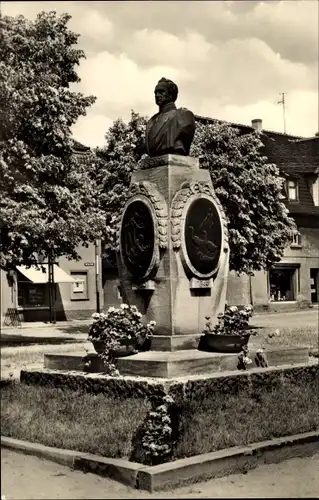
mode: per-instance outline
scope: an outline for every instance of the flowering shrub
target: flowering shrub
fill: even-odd
[[[253,310],[252,306],[245,306],[245,308],[241,310],[238,310],[237,306],[230,306],[226,305],[225,312],[218,314],[218,323],[212,328],[211,323],[210,317],[206,316],[206,327],[203,332],[204,334],[231,335],[237,335],[241,336],[249,334],[254,334],[255,332],[251,330],[248,330],[248,325],[249,321],[253,314]]]
[[[142,315],[138,310],[136,306],[130,306],[126,304],[122,304],[120,308],[110,307],[107,313],[95,313],[92,315],[93,323],[89,329],[88,340],[94,344],[97,342],[103,345],[103,351],[99,354],[102,358],[109,374],[114,375],[118,375],[113,359],[113,353],[120,347],[124,345],[131,345],[137,349],[143,345],[146,340],[152,336],[156,322],[152,321],[147,324],[143,324],[141,319]]]
[[[174,402],[173,398],[168,395],[162,396],[162,398],[149,413],[144,425],[145,425],[145,432],[142,441],[142,445],[152,464],[156,464],[163,463],[172,452],[172,423],[169,408]]]
[[[237,368],[240,370],[247,370],[248,365],[252,364],[252,361],[250,357],[249,356],[249,350],[247,345],[245,346],[243,346],[242,350],[239,354],[238,357],[238,361]]]
[[[267,357],[265,353],[264,349],[261,348],[256,351],[255,362],[258,368],[259,367],[268,367],[268,362]]]

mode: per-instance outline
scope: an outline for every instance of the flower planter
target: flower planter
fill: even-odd
[[[127,356],[131,355],[139,353],[138,352],[138,350],[132,345],[127,345],[125,346],[123,345],[114,350],[111,350],[110,353],[113,358],[118,358]]]
[[[122,341],[122,345],[120,346],[116,349],[110,351],[110,355],[114,358],[122,357],[130,355],[135,354],[138,352],[136,339],[123,339]],[[95,350],[97,354],[101,354],[104,352],[105,346],[104,342],[103,341],[93,340],[92,343]]]
[[[91,341],[95,350],[97,354],[102,354],[104,351],[104,343],[103,341],[93,340]]]
[[[206,334],[201,338],[200,347],[199,345],[200,350],[211,352],[228,353],[237,353],[241,352],[242,348],[247,345],[249,340],[250,334],[244,334],[243,336],[235,335],[228,335]]]

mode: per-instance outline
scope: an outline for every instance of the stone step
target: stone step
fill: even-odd
[[[145,377],[168,378],[200,374],[210,374],[225,371],[232,371],[237,370],[238,354],[229,354],[205,352],[192,349],[194,350],[183,350],[171,352],[159,351],[154,351],[142,352],[117,359],[116,363],[119,370],[122,375],[134,375]],[[68,370],[85,371],[85,353],[83,352],[68,354],[45,354],[44,359],[44,367],[48,369],[59,370]],[[276,366],[308,362],[309,358],[308,353],[308,348],[289,348],[285,349],[270,350],[266,353],[269,366]],[[100,358],[95,354],[90,354],[90,361],[91,359],[90,371],[95,372],[103,372],[103,364]],[[251,348],[249,355],[252,361],[248,368],[254,368],[257,366],[255,361],[256,349]]]

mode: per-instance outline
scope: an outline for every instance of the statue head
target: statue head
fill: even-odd
[[[177,98],[178,94],[178,87],[174,82],[170,80],[165,78],[161,78],[157,84],[154,91],[156,104],[161,108],[163,106],[168,103],[175,102]]]

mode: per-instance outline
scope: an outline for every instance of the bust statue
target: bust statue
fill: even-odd
[[[155,101],[159,108],[159,112],[152,117],[148,122],[146,128],[146,150],[149,156],[152,157],[169,154],[181,155],[185,156],[189,155],[190,148],[195,132],[195,119],[193,113],[185,108],[176,108],[175,104],[178,94],[178,88],[176,84],[169,79],[161,78],[155,88]]]

